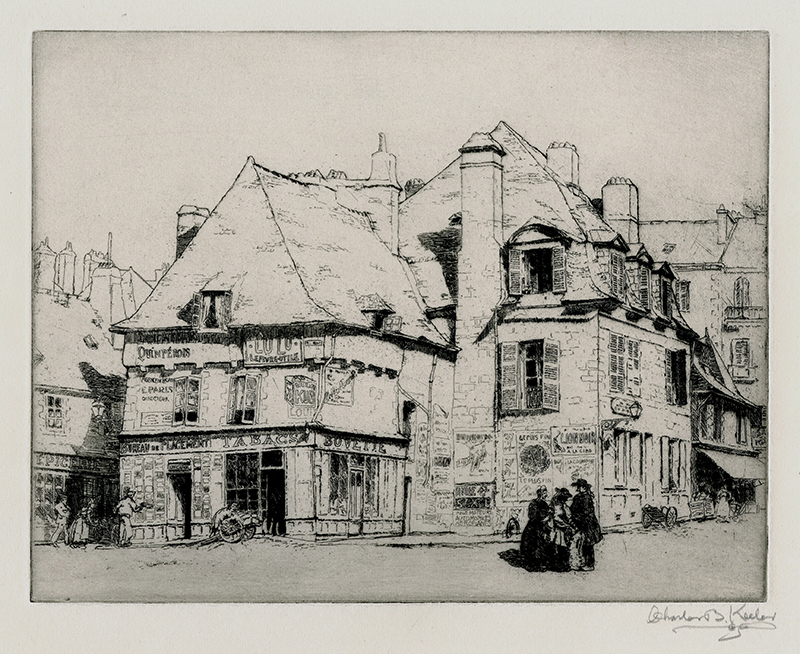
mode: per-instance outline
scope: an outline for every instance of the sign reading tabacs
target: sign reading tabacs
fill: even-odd
[[[293,365],[303,362],[303,339],[299,338],[253,338],[245,341],[244,356],[244,364],[252,366],[257,365]]]

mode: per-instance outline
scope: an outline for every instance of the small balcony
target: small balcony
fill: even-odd
[[[766,320],[767,314],[766,307],[754,306],[729,306],[724,308],[723,319],[723,329],[726,331],[738,331],[739,327],[743,323]]]

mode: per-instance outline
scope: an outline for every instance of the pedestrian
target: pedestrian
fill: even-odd
[[[58,547],[58,540],[64,539],[65,544],[68,544],[67,524],[70,513],[70,509],[66,503],[66,499],[64,495],[59,493],[56,498],[56,503],[53,508],[55,513],[56,520],[55,525],[55,529],[51,537],[51,543],[54,547]]]
[[[551,510],[547,500],[548,491],[546,487],[541,486],[537,489],[536,498],[531,501],[528,508],[528,521],[523,531],[520,546],[520,554],[526,568],[530,571],[543,571],[549,569],[552,561]]]
[[[585,479],[579,478],[572,485],[576,487],[576,494],[573,498],[571,508],[572,522],[577,532],[573,540],[573,546],[574,556],[571,556],[571,566],[573,570],[593,571],[595,566],[594,545],[602,540],[603,536],[595,511],[595,500],[589,483]]]
[[[133,513],[141,511],[145,506],[136,502],[135,497],[136,491],[126,487],[121,500],[117,505],[116,512],[119,517],[119,547],[126,547],[130,546],[133,533],[131,518]]]
[[[731,507],[730,503],[731,497],[730,493],[725,488],[721,488],[717,493],[715,514],[718,522],[729,522],[731,517]]]
[[[552,567],[554,571],[561,572],[570,571],[570,546],[575,530],[571,519],[570,510],[567,504],[572,495],[567,488],[556,488],[554,492],[552,501],[553,527],[553,543],[554,549]]]
[[[95,500],[88,500],[81,509],[77,517],[70,527],[69,532],[69,542],[72,547],[85,547],[90,540],[90,531],[95,525],[94,514]]]

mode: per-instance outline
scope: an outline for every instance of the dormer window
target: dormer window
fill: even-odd
[[[509,295],[538,294],[552,292],[566,292],[566,258],[564,245],[554,245],[538,246],[529,249],[513,248],[509,251],[508,285]]]
[[[640,264],[638,271],[638,298],[643,307],[648,311],[651,307],[651,295],[650,291],[651,279],[650,270],[644,264]]]
[[[218,291],[203,291],[195,295],[195,327],[203,331],[218,331],[226,329],[230,318],[230,293]]]
[[[609,264],[610,268],[609,272],[609,276],[611,293],[620,300],[624,300],[625,296],[625,270],[624,257],[623,253],[615,250],[611,250]]]

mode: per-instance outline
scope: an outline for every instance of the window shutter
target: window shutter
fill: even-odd
[[[609,367],[610,393],[625,393],[625,377],[626,373],[625,366],[625,356],[626,352],[625,337],[614,333],[610,333],[609,338]]]
[[[553,293],[566,292],[567,288],[566,281],[566,260],[565,247],[561,245],[555,245],[552,250],[552,273]]]
[[[221,315],[219,317],[219,326],[222,328],[227,328],[231,320],[232,300],[232,292],[227,292],[222,297]]]
[[[665,349],[665,378],[666,400],[668,404],[675,404],[673,380],[673,373],[672,366],[673,362],[672,355],[672,351]]]
[[[650,285],[650,272],[648,268],[643,265],[640,265],[639,270],[639,298],[642,305],[648,311],[651,307],[650,298],[651,300]]]
[[[678,305],[681,311],[688,312],[690,311],[690,282],[688,281],[682,280],[678,282]]]
[[[628,393],[633,396],[637,397],[641,397],[641,382],[640,359],[640,342],[635,340],[630,339],[628,342],[628,360],[627,364],[628,382]]]
[[[560,400],[560,354],[559,343],[549,339],[545,339],[543,349],[543,400],[542,405],[544,409],[558,411]]]
[[[740,277],[735,281],[734,288],[734,305],[737,307],[746,307],[750,305],[749,290],[749,280],[744,277]]]
[[[671,318],[672,314],[672,302],[674,301],[671,281],[664,277],[662,280],[663,287],[661,293],[662,312],[665,317]]]
[[[664,310],[662,292],[662,280],[660,275],[656,274],[651,277],[651,284],[653,300],[653,309],[663,314]]]
[[[521,295],[523,284],[522,280],[523,276],[523,262],[524,252],[519,249],[513,248],[509,250],[509,273],[508,289],[509,295]]]
[[[247,424],[251,424],[255,423],[257,402],[259,377],[252,375],[247,375],[246,380],[244,399],[243,423]]]
[[[672,370],[674,385],[675,404],[683,406],[687,404],[687,385],[686,362],[686,350],[681,349],[673,352],[673,363]]]
[[[749,367],[750,363],[749,339],[739,339],[733,342],[733,351],[734,349],[733,364],[736,367]]]
[[[199,330],[201,326],[202,300],[202,293],[195,293],[193,297],[192,312],[192,325],[194,329]]]
[[[234,424],[234,419],[236,407],[236,377],[232,377],[229,382],[228,409],[227,424]]]
[[[501,378],[500,401],[501,409],[505,411],[519,409],[518,373],[519,369],[518,358],[518,343],[500,343],[500,380]]]

